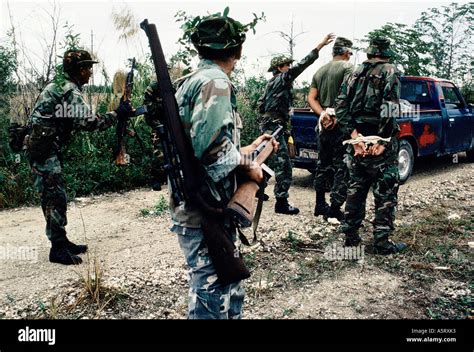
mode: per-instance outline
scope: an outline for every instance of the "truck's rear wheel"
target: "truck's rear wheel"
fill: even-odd
[[[399,146],[398,160],[399,164],[400,183],[402,184],[407,181],[411,174],[413,169],[414,162],[414,158],[413,149],[410,143],[406,140],[401,140]]]

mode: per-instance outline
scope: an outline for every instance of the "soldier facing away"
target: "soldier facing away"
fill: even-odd
[[[319,50],[333,41],[334,35],[328,34],[317,47],[310,52],[306,57],[292,67],[290,65],[294,60],[290,57],[282,55],[272,58],[268,71],[273,73],[273,77],[268,82],[264,94],[259,100],[260,128],[263,133],[268,133],[275,130],[278,125],[283,125],[285,132],[279,139],[279,149],[273,162],[274,169],[276,178],[274,192],[276,198],[275,211],[277,213],[295,215],[299,213],[299,209],[290,205],[288,202],[289,193],[288,193],[292,180],[292,167],[287,145],[286,140],[290,134],[289,127],[290,118],[289,112],[293,99],[293,83],[296,78],[319,57]]]
[[[342,145],[342,133],[337,122],[337,116],[331,116],[329,112],[324,111],[328,108],[334,109],[337,96],[342,82],[350,76],[355,68],[348,62],[352,54],[352,42],[348,39],[339,36],[334,42],[333,53],[333,60],[319,69],[313,77],[308,97],[308,102],[312,109],[320,117],[317,129],[319,146],[319,154],[314,182],[314,186],[316,193],[316,203],[314,212],[315,216],[321,215],[336,218],[341,221],[343,217],[340,208],[346,199],[347,193],[348,170],[344,160],[347,147]],[[329,182],[331,186],[331,207],[327,205],[325,198],[326,186]]]
[[[403,243],[395,243],[388,238],[394,231],[395,210],[399,183],[397,134],[399,130],[396,118],[399,110],[400,86],[400,75],[395,66],[389,63],[390,58],[393,54],[390,48],[390,40],[383,38],[373,38],[366,52],[368,59],[361,64],[354,72],[348,81],[344,82],[336,102],[336,113],[344,139],[354,138],[361,134],[365,136],[375,135],[384,138],[390,137],[390,142],[380,141],[368,148],[363,142],[353,146],[353,150],[350,154],[351,160],[349,169],[350,179],[343,223],[340,230],[346,235],[345,246],[357,246],[361,241],[358,231],[365,216],[366,200],[369,189],[373,187],[375,207],[374,232],[374,253],[387,254],[399,252],[407,246]]]
[[[152,186],[153,190],[161,191],[161,186],[167,182],[166,176],[166,172],[164,168],[164,156],[160,142],[158,129],[161,123],[157,117],[163,116],[163,108],[159,90],[158,82],[154,80],[147,88],[145,92],[143,104],[147,108],[147,112],[144,115],[146,123],[150,126],[152,130],[151,134],[153,151],[153,158],[151,166]]]
[[[65,80],[48,84],[41,93],[29,119],[31,131],[27,139],[27,152],[31,168],[35,179],[34,183],[40,195],[41,205],[46,222],[46,234],[52,245],[49,256],[49,261],[66,265],[73,264],[79,264],[83,261],[78,255],[87,251],[87,245],[76,245],[67,238],[65,227],[67,223],[67,198],[64,180],[62,174],[62,151],[69,143],[74,132],[80,130],[90,131],[97,130],[103,130],[114,124],[118,118],[130,118],[133,114],[133,110],[128,103],[122,102],[116,110],[105,114],[93,114],[82,95],[82,86],[87,84],[92,74],[92,65],[96,63],[88,52],[83,50],[70,50],[65,52],[63,59],[63,67]]]
[[[263,179],[262,169],[258,164],[245,162],[258,145],[266,139],[271,139],[270,135],[262,135],[249,146],[240,148],[240,133],[242,123],[237,111],[236,94],[229,77],[241,55],[245,34],[243,25],[229,17],[223,16],[210,16],[198,23],[191,36],[192,43],[196,48],[201,59],[195,71],[179,80],[176,98],[185,134],[189,137],[194,154],[203,166],[205,195],[213,204],[223,208],[229,202],[236,189],[236,177],[238,173],[259,184]],[[204,238],[202,224],[206,215],[205,211],[192,204],[176,205],[171,198],[170,206],[173,224],[171,231],[177,234],[179,243],[190,269],[188,319],[237,319],[241,317],[244,294],[240,281],[223,286],[219,281]],[[238,240],[235,227],[229,219],[225,219],[225,227],[238,248]],[[275,150],[278,146],[276,141],[272,141]]]

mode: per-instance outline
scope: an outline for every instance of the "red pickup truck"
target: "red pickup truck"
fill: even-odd
[[[474,119],[473,106],[467,103],[454,83],[448,80],[425,77],[403,76],[401,80],[401,93],[402,115],[398,120],[400,131],[398,138],[400,142],[399,159],[400,181],[404,182],[410,177],[416,157],[432,155],[441,156],[466,151],[468,158],[474,161]],[[294,109],[292,117],[292,133],[297,153],[293,161],[295,167],[304,168],[314,172],[318,154],[315,129],[317,122],[317,115],[309,109]]]

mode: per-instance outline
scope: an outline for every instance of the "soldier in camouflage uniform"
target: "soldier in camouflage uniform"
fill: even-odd
[[[92,65],[98,62],[93,60],[88,52],[83,50],[69,50],[64,54],[63,65],[65,80],[59,79],[55,82],[48,84],[42,92],[29,119],[29,124],[31,128],[26,144],[31,168],[35,178],[34,184],[41,196],[41,204],[46,223],[46,234],[52,245],[49,256],[49,261],[64,264],[80,264],[83,260],[77,255],[87,251],[87,245],[75,245],[67,238],[65,227],[67,223],[67,200],[64,180],[62,174],[61,152],[68,144],[74,132],[78,130],[92,131],[97,129],[103,130],[115,123],[118,117],[132,117],[133,111],[128,103],[122,102],[116,110],[105,114],[93,114],[82,96],[82,86],[88,82],[92,72]]]
[[[319,145],[319,154],[314,182],[314,186],[316,193],[316,204],[314,212],[315,216],[322,215],[326,218],[331,217],[342,221],[343,215],[340,208],[346,199],[347,193],[348,169],[344,157],[346,153],[346,146],[342,145],[342,134],[336,117],[326,128],[325,123],[321,123],[324,118],[326,108],[334,108],[336,99],[342,82],[352,74],[354,67],[348,62],[352,53],[352,42],[348,39],[339,36],[335,41],[333,49],[333,60],[319,69],[313,77],[308,97],[308,102],[312,109],[320,118],[317,129]],[[329,182],[331,186],[331,207],[327,205],[325,198],[326,186]]]
[[[164,158],[158,132],[158,126],[162,123],[157,119],[153,117],[157,116],[161,117],[163,115],[162,108],[162,100],[160,96],[158,82],[154,81],[146,88],[143,105],[147,107],[147,113],[144,114],[145,120],[152,130],[151,135],[152,133],[153,158],[151,168],[151,175],[153,178],[153,184],[152,186],[154,190],[161,190],[161,185],[167,182],[166,173],[164,169]]]
[[[390,143],[381,141],[367,148],[363,142],[353,146],[353,151],[350,155],[350,180],[345,210],[345,217],[341,227],[342,232],[346,235],[345,246],[355,246],[359,244],[361,239],[357,233],[365,216],[366,200],[369,189],[373,186],[373,191],[375,206],[374,233],[374,253],[387,254],[399,252],[407,246],[403,243],[395,243],[388,238],[394,231],[395,212],[399,183],[398,160],[398,146],[397,135],[399,128],[396,119],[399,115],[400,75],[395,66],[389,63],[389,59],[393,54],[390,48],[390,40],[383,38],[376,38],[371,40],[367,52],[368,60],[364,61],[354,72],[348,81],[344,82],[336,102],[336,113],[344,139],[355,138],[359,134],[364,136],[375,135],[385,138],[390,137]]]
[[[272,58],[268,71],[273,73],[273,77],[268,82],[264,94],[259,100],[260,128],[263,133],[270,133],[274,131],[278,125],[282,125],[286,132],[279,137],[279,149],[272,163],[275,173],[276,178],[274,192],[276,198],[275,209],[276,213],[295,215],[299,213],[299,209],[290,205],[288,202],[289,193],[288,193],[292,180],[292,167],[287,145],[286,140],[290,132],[289,124],[290,120],[289,113],[293,98],[293,93],[292,89],[294,80],[319,57],[319,50],[330,43],[334,36],[329,33],[318,46],[314,49],[300,62],[292,67],[289,67],[294,60],[292,58],[282,55]]]
[[[237,111],[237,103],[235,91],[229,78],[236,62],[241,57],[242,45],[245,39],[244,26],[230,17],[210,16],[199,22],[192,32],[191,39],[199,54],[201,60],[195,71],[179,80],[176,98],[182,123],[186,134],[190,139],[195,156],[200,160],[205,171],[204,184],[208,194],[214,202],[224,205],[228,203],[236,189],[236,174],[246,174],[248,178],[260,183],[263,179],[262,169],[255,162],[250,165],[242,155],[249,155],[261,141],[272,137],[268,135],[260,137],[249,146],[240,148],[240,133],[242,123]],[[177,206],[171,198],[170,204],[173,226],[171,230],[178,235],[178,239],[190,269],[188,319],[240,319],[244,295],[240,282],[225,285],[220,284],[204,238],[201,224],[205,215],[202,209],[192,204]],[[226,225],[238,249],[238,240],[235,227],[228,221]],[[278,147],[275,140],[274,148]]]

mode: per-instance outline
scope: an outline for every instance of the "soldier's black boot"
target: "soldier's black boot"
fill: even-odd
[[[88,246],[86,245],[77,245],[73,243],[66,238],[66,247],[68,251],[75,255],[84,253],[88,250]]]
[[[329,205],[326,203],[325,198],[325,193],[323,192],[316,192],[316,203],[314,211],[314,216],[318,216],[321,215],[325,216],[327,213],[329,209]]]
[[[374,244],[374,254],[385,255],[393,254],[401,252],[407,248],[407,244],[406,244],[402,242],[394,242],[390,240],[381,240],[383,241],[379,241]]]
[[[73,265],[80,264],[82,263],[82,259],[68,250],[65,244],[58,245],[53,244],[53,245],[50,251],[49,257],[49,261],[53,263],[58,263],[66,265]]]
[[[157,181],[153,183],[152,186],[152,190],[155,191],[161,191],[162,187],[162,186],[161,182]]]
[[[324,216],[325,219],[330,218],[335,218],[339,221],[342,221],[344,218],[344,214],[340,209],[340,207],[336,206],[335,207],[332,203],[327,212]]]
[[[290,205],[288,202],[287,198],[276,198],[275,208],[275,212],[278,213],[290,215],[295,215],[299,213],[299,209]]]
[[[357,234],[346,234],[346,237],[344,246],[347,247],[352,247],[357,246],[360,244],[361,240],[360,236]]]

